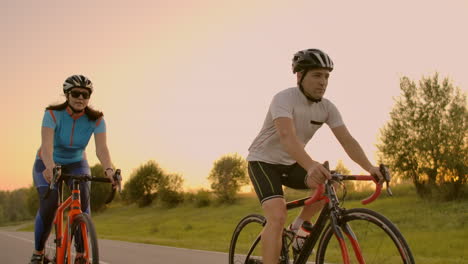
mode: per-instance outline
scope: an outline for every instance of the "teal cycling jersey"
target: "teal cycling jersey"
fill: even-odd
[[[92,135],[106,132],[106,126],[102,117],[94,121],[89,119],[87,115],[83,112],[78,114],[73,112],[69,107],[63,110],[46,110],[43,119],[42,126],[54,129],[54,141],[53,158],[55,163],[64,165],[80,161],[84,159],[84,152]],[[39,149],[38,157],[40,160],[41,152]]]

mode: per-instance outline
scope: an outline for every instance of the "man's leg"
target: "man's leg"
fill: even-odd
[[[263,211],[267,219],[267,223],[264,228],[262,232],[262,236],[261,240],[262,244],[262,248],[263,264],[277,264],[279,259],[282,243],[281,239],[282,233],[287,216],[287,212],[284,198],[273,198],[266,201],[262,204]]]
[[[307,205],[302,208],[301,212],[297,218],[296,219],[296,220],[300,219],[302,220],[301,225],[303,221],[311,221],[312,217],[322,210],[326,202],[322,200],[314,203],[310,205]],[[334,183],[333,185],[335,189],[339,186],[338,184]],[[316,190],[312,188],[311,195],[313,195],[314,194]]]
[[[311,177],[307,177],[307,172],[297,163],[293,165],[292,169],[289,174],[289,177],[285,181],[285,185],[295,189],[304,189],[302,190],[310,189],[312,196],[316,190],[316,184],[312,181]],[[301,226],[304,221],[311,221],[312,217],[318,213],[323,207],[325,203],[323,201],[319,201],[310,205],[307,205],[302,208],[300,213],[292,223],[291,229],[296,231],[300,229]]]
[[[298,217],[303,221],[311,221],[312,217],[318,213],[323,207],[324,206],[324,202],[323,201],[319,201],[310,205],[307,205],[303,207]]]

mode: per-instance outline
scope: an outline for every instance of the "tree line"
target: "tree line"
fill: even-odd
[[[379,161],[389,166],[394,177],[411,181],[420,197],[426,199],[451,200],[468,198],[467,180],[468,150],[468,116],[466,106],[466,96],[446,78],[441,81],[437,72],[430,77],[423,77],[418,84],[406,77],[401,78],[400,83],[401,95],[395,99],[396,103],[390,113],[390,119],[380,131],[380,139],[377,146]],[[154,204],[158,206],[173,207],[183,203],[190,203],[198,207],[208,206],[213,203],[234,203],[242,187],[249,184],[246,159],[237,154],[227,154],[214,161],[212,169],[207,177],[211,189],[201,189],[194,193],[183,191],[183,175],[166,172],[153,160],[144,163],[133,172],[125,183],[122,194],[118,197],[122,202],[142,207]],[[32,218],[36,213],[39,200],[35,188],[31,187],[10,191],[0,191],[0,223],[19,221]],[[105,184],[93,184],[91,190],[91,203],[92,211],[99,211],[105,208],[104,201],[110,191],[109,186]],[[91,167],[92,175],[100,177],[104,176],[101,164]],[[335,170],[344,173],[349,173],[344,164],[338,163]]]

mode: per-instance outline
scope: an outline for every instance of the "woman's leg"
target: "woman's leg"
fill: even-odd
[[[49,193],[47,199],[44,199],[45,194],[49,188],[49,184],[48,183],[43,176],[42,173],[45,167],[42,160],[37,159],[34,165],[33,171],[33,175],[34,183],[37,189],[39,197],[39,208],[36,216],[34,229],[35,231],[35,254],[42,254],[44,250],[44,246],[47,239],[49,235],[58,205],[58,194],[57,187]]]

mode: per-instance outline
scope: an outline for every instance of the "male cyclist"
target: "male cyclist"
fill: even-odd
[[[323,97],[327,87],[329,77],[334,65],[330,57],[323,51],[316,49],[308,49],[297,52],[294,56],[292,62],[293,73],[297,74],[297,87],[285,89],[274,96],[269,108],[262,129],[249,148],[248,165],[249,176],[262,206],[267,222],[262,233],[262,255],[264,264],[274,264],[278,263],[281,247],[281,237],[287,214],[283,193],[282,185],[297,189],[313,189],[331,177],[330,173],[318,162],[312,159],[304,150],[305,146],[319,128],[325,123],[330,127],[333,133],[351,159],[371,174],[383,178],[378,167],[373,166],[368,159],[359,144],[348,131],[336,106],[329,100]],[[305,206],[289,228],[296,233],[304,221],[308,221],[323,207],[323,203],[318,203],[311,205]]]

